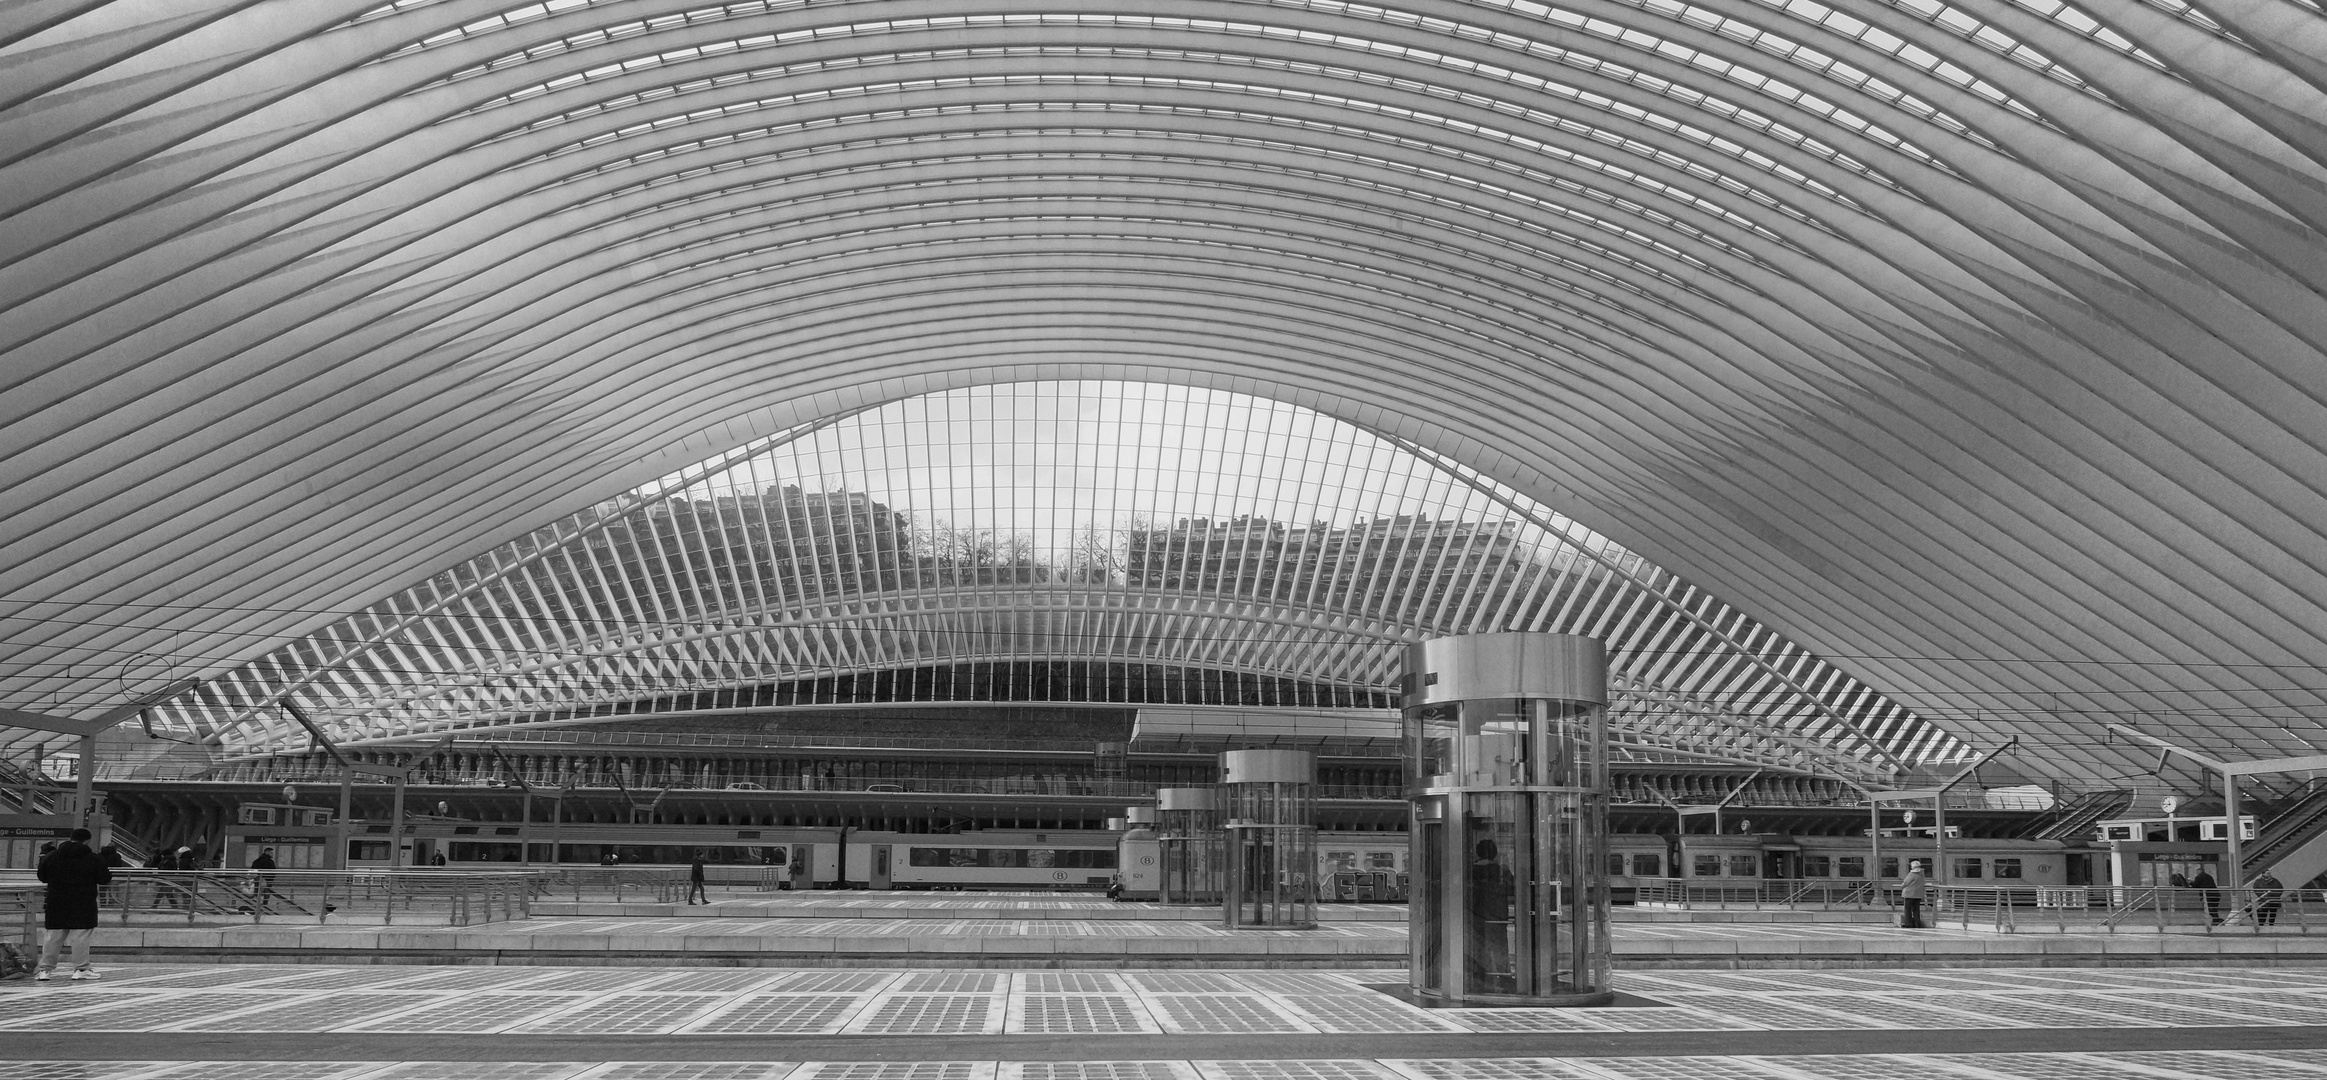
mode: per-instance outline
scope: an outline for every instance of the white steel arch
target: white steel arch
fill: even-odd
[[[926,0],[245,2],[18,4],[0,22],[0,485],[0,705],[86,716],[184,675],[222,673],[548,521],[785,426],[934,389],[1045,378],[1147,379],[1265,394],[1431,448],[1642,553],[1977,744],[2027,734],[2066,775],[2118,776],[2150,762],[2098,735],[2101,718],[2152,722],[2226,755],[2300,751],[2319,738],[2327,638],[2320,560],[2327,382],[2327,19],[2298,0],[1431,1],[1384,7],[1311,0],[1181,0],[1135,15],[1084,0],[964,10]]]

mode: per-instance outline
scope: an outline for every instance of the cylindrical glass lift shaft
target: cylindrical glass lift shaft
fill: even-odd
[[[1206,787],[1159,788],[1157,792],[1157,828],[1162,869],[1162,902],[1171,905],[1208,905],[1222,902],[1222,837],[1217,789]]]
[[[1403,705],[1412,823],[1410,925],[1412,989],[1420,996],[1453,1002],[1571,1005],[1604,1003],[1612,998],[1607,935],[1605,661],[1599,642],[1569,635],[1495,634],[1429,640],[1408,648]]]
[[[1225,926],[1230,929],[1307,929],[1316,926],[1316,894],[1315,757],[1305,751],[1241,750],[1221,754],[1222,780],[1219,799],[1223,836],[1223,909]]]

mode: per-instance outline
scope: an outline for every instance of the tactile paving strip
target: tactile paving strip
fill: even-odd
[[[1195,1071],[1187,1063],[1164,1061],[1135,1061],[1131,1062],[1046,1062],[1002,1063],[997,1080],[1198,1080]]]
[[[765,988],[786,977],[782,974],[764,971],[743,970],[737,971],[687,973],[663,979],[653,984],[653,989],[658,992],[735,992]]]
[[[792,1075],[791,1080],[995,1080],[995,1064],[990,1062],[924,1062],[902,1063],[847,1062],[843,1063],[820,1063],[804,1066]]]
[[[1745,1061],[1705,1057],[1685,1057],[1663,1058],[1644,1057],[1615,1059],[1584,1059],[1578,1063],[1614,1080],[1771,1080],[1778,1075]]]
[[[1934,1005],[1926,995],[1812,994],[1787,997],[1788,1003],[1865,1018],[1867,1025],[1906,1028],[1997,1028],[2021,1026],[2001,1017],[1948,1010]]]
[[[1695,1003],[1696,1009],[1742,1020],[1757,1028],[1783,1030],[1855,1029],[1886,1026],[1881,1021],[1829,1012],[1815,1008],[1795,1006],[1790,998],[1725,997],[1720,999]]]
[[[182,988],[207,988],[276,979],[299,974],[298,969],[288,969],[277,966],[225,966],[200,969],[159,976],[136,978],[134,985],[139,989]]]
[[[1207,1080],[1395,1080],[1386,1070],[1369,1061],[1355,1060],[1315,1060],[1311,1061],[1200,1061],[1193,1064]]]
[[[1109,974],[1075,972],[1031,973],[1019,976],[1024,993],[1119,993],[1124,991],[1125,983],[1117,977]]]
[[[670,973],[647,970],[618,970],[573,971],[526,984],[525,989],[529,991],[597,991],[641,989],[666,977]]]
[[[1000,1032],[1002,1017],[998,1005],[1004,1004],[993,995],[977,994],[921,994],[891,996],[878,999],[868,1013],[847,1026],[850,1032],[869,1034],[983,1034]]]
[[[1269,992],[1307,994],[1347,994],[1360,992],[1363,988],[1343,978],[1323,974],[1254,972],[1236,974],[1235,979],[1249,989]],[[1384,977],[1371,980],[1377,983],[1401,982],[1399,978]],[[1394,976],[1394,972],[1381,972],[1382,976]]]
[[[1150,1008],[1166,1031],[1189,1034],[1304,1032],[1312,1030],[1309,1026],[1271,1008],[1259,996],[1242,994],[1190,994],[1156,994],[1147,999]]]
[[[1076,994],[1028,994],[1019,999],[1020,1012],[1009,1031],[1042,1034],[1087,1034],[1157,1032],[1160,1028],[1134,998],[1124,995]]]
[[[1585,1071],[1558,1060],[1543,1058],[1513,1058],[1509,1059],[1421,1060],[1382,1061],[1385,1065],[1416,1080],[1607,1080],[1606,1074]]]
[[[99,1031],[141,1031],[200,1018],[223,1020],[227,1014],[252,1008],[279,1007],[296,1000],[299,995],[221,994],[190,993],[186,994],[141,996],[131,1003],[47,1019],[32,1017],[2,1025],[14,1029],[53,1029]]]
[[[27,1061],[23,1062],[0,1062],[0,1080],[141,1080],[165,1066],[156,1062],[86,1062],[64,1061]]]
[[[364,1075],[361,1080],[564,1080],[591,1066],[574,1063],[491,1062],[450,1062],[409,1062],[396,1065],[377,1073]]]
[[[849,1013],[866,999],[855,995],[797,995],[787,994],[750,997],[723,1011],[695,1024],[690,1030],[705,1033],[767,1034],[772,1033],[835,1033],[845,1022]]]
[[[1575,1010],[1531,1009],[1446,1010],[1440,1014],[1467,1030],[1482,1032],[1525,1032],[1606,1031],[1610,1029]]]
[[[503,988],[549,976],[550,972],[538,969],[475,968],[432,973],[397,983],[399,989],[455,991],[489,987]]]
[[[619,1062],[600,1066],[582,1075],[576,1080],[782,1080],[795,1070],[797,1064],[785,1062]]]
[[[409,982],[421,977],[422,973],[409,970],[370,968],[336,968],[317,973],[298,975],[267,981],[262,988],[269,990],[321,990],[393,986],[398,989],[406,989]]]
[[[818,972],[795,977],[783,984],[783,991],[790,993],[861,993],[879,990],[895,978],[894,974],[877,972]]]
[[[1281,994],[1278,998],[1320,1031],[1340,1033],[1430,1032],[1460,1029],[1434,1019],[1429,1013],[1371,993],[1356,994]]]
[[[1245,987],[1226,975],[1211,973],[1142,973],[1124,976],[1139,989],[1159,993],[1231,993],[1245,991]]]
[[[183,1064],[158,1076],[155,1080],[339,1080],[374,1072],[381,1066],[375,1062],[193,1062]]]
[[[996,990],[1003,976],[993,973],[971,972],[922,972],[905,976],[892,990],[905,993],[990,993]]]
[[[76,990],[63,993],[47,992],[29,992],[0,996],[0,1029],[18,1027],[18,1022],[46,1016],[54,1016],[102,1007],[116,1007],[166,996],[131,993],[109,993]]]
[[[414,1011],[348,1025],[340,1029],[349,1031],[478,1033],[496,1032],[547,1012],[568,1007],[584,998],[580,994],[526,994],[485,992],[456,998],[448,1002]]]
[[[1964,1080],[1973,1075],[1949,1066],[1941,1059],[1916,1057],[1905,1055],[1822,1055],[1813,1057],[1793,1057],[1781,1056],[1757,1058],[1756,1062],[1824,1080]]]
[[[444,1001],[446,996],[439,994],[356,993],[303,999],[280,1007],[245,1011],[234,1016],[217,1019],[198,1018],[176,1024],[176,1028],[209,1031],[270,1032],[322,1031]]]
[[[1691,1009],[1665,1009],[1631,1008],[1599,1010],[1594,1013],[1595,1020],[1611,1029],[1622,1031],[1740,1030],[1752,1026],[1740,1020]]]
[[[2185,1080],[2320,1080],[2327,1075],[2321,1068],[2272,1059],[2275,1052],[2169,1051],[2109,1052],[2099,1057]]]
[[[592,1000],[576,1008],[520,1024],[509,1030],[514,1033],[662,1033],[684,1025],[723,1003],[719,998],[698,994],[635,993],[613,995]]]

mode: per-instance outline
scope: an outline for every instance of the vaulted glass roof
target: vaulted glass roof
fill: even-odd
[[[1839,761],[1925,753],[1905,709],[1982,748],[2022,736],[2029,770],[2110,783],[2159,768],[2103,725],[2130,724],[2225,758],[2310,753],[2327,726],[2327,81],[2327,24],[2312,0],[1412,0],[1169,0],[1133,12],[1070,2],[961,9],[912,0],[304,0],[300,3],[21,4],[0,16],[0,711],[70,723],[134,714],[195,680],[262,685],[253,665],[340,672],[300,701],[438,726],[533,714],[550,702],[489,669],[501,637],[413,649],[433,688],[395,699],[315,636],[544,529],[653,536],[651,499],[585,530],[583,520],[699,463],[792,431],[818,446],[861,411],[990,385],[1165,384],[1283,403],[1368,431],[1516,516],[1579,523],[1671,576],[1644,586],[1801,684],[1795,706],[1641,665],[1674,714],[1814,736]],[[723,676],[619,635],[664,619],[740,642],[722,607],[677,609],[526,648],[617,652],[690,694],[833,685],[865,665],[954,663],[966,639],[772,629]],[[1171,663],[1240,663],[1286,693],[1373,693],[1361,643],[1416,629],[1352,609],[1318,662],[1206,653]],[[172,713],[222,745],[266,745],[280,733],[241,700]],[[1008,521],[997,508],[883,498],[914,523]],[[598,695],[571,708],[612,708],[613,687],[569,657],[544,670]],[[0,756],[70,741],[70,734],[0,722]],[[1147,619],[1195,617],[1122,582]],[[1150,524],[1207,517],[1154,496]],[[826,675],[755,684],[773,661]],[[942,630],[938,612],[861,614]],[[1830,666],[1795,669],[1782,637]],[[1232,588],[1218,617],[1254,622]],[[844,614],[870,593],[816,601]],[[1452,500],[1431,521],[1474,521]]]
[[[156,724],[225,755],[273,753],[308,743],[307,722],[346,743],[476,727],[853,702],[1007,700],[1372,707],[1393,704],[1403,644],[1426,636],[1516,630],[1586,634],[1609,642],[1619,741],[1639,756],[1734,761],[1872,780],[1962,755],[1962,745],[1728,606],[1566,517],[1450,461],[1298,405],[1185,386],[1114,382],[1045,382],[978,387],[884,403],[761,439],[548,525],[223,676],[153,712]]]

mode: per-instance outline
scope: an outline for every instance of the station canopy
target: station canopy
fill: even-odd
[[[965,7],[898,0],[450,0],[140,3],[31,0],[0,13],[0,671],[1,756],[20,760],[70,741],[34,721],[121,715],[219,758],[296,749],[314,728],[353,742],[520,724],[861,701],[1053,700],[1376,708],[1393,694],[1398,644],[1431,634],[1526,628],[1595,634],[1610,644],[1626,753],[1745,761],[1876,782],[2020,740],[2022,773],[2106,785],[2159,773],[2155,748],[2107,732],[2119,723],[2228,759],[2314,752],[2327,724],[2327,19],[2311,0],[1561,0],[1179,0],[1136,10],[1078,0]]]

